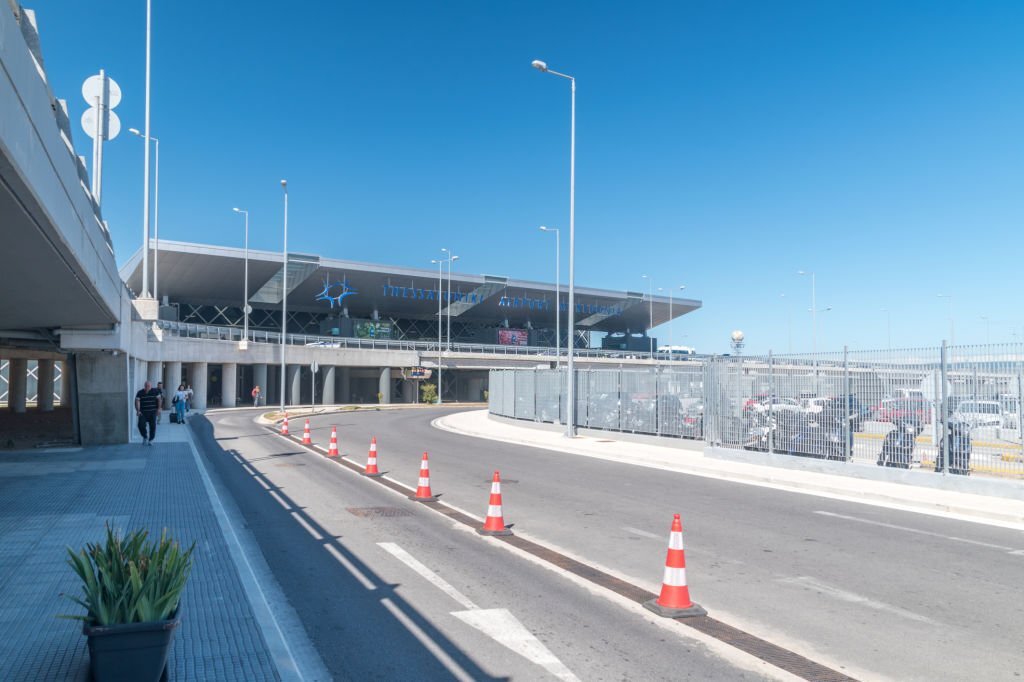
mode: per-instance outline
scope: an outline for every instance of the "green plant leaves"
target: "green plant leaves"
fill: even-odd
[[[133,531],[122,537],[107,523],[105,544],[89,544],[77,553],[69,547],[67,562],[82,581],[83,598],[63,595],[86,608],[85,616],[61,616],[81,620],[94,625],[109,625],[166,620],[177,610],[181,595],[191,570],[195,542],[183,552],[179,543],[169,538],[164,529],[158,542],[147,542],[148,531],[141,529]]]

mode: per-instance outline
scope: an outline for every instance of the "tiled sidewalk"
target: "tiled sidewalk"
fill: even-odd
[[[122,529],[145,527],[156,537],[164,527],[185,545],[197,540],[194,568],[182,600],[182,624],[176,632],[169,665],[171,680],[275,680],[279,677],[232,560],[188,443],[181,441],[183,427],[168,425],[166,417],[158,430],[158,441],[151,448],[139,444],[69,450],[0,454],[0,604],[0,680],[88,680],[88,654],[80,622],[56,618],[58,614],[79,614],[82,608],[60,596],[62,592],[79,594],[78,578],[65,562],[66,546],[77,548],[102,538],[106,520]]]

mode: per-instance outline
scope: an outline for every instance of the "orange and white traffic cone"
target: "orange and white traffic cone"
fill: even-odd
[[[706,610],[691,601],[686,579],[685,560],[680,514],[675,514],[673,518],[661,592],[658,598],[643,603],[644,607],[664,617],[678,618],[708,615]]]
[[[305,421],[303,437],[302,444],[307,445],[312,445],[310,430],[310,423],[308,418]]]
[[[373,436],[370,446],[367,463],[363,475],[370,477],[379,477],[383,475],[379,470],[377,464],[377,447],[376,438]]]
[[[288,417],[285,413],[284,418],[281,427],[280,434],[285,436],[289,436],[288,421]]]
[[[428,453],[424,452],[422,458],[420,471],[417,490],[415,495],[409,498],[416,501],[433,501],[437,500],[437,496],[433,495],[430,485],[429,474]]]
[[[512,535],[512,531],[507,528],[503,520],[502,503],[500,487],[500,472],[495,470],[492,481],[487,516],[483,528],[477,529],[477,532],[483,535],[494,536],[505,536]]]
[[[337,436],[336,427],[332,425],[332,430],[329,445],[328,453],[328,457],[338,457],[339,453],[337,443]]]

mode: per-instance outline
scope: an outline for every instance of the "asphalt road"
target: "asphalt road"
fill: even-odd
[[[627,608],[600,597],[556,572],[518,556],[430,509],[288,442],[252,423],[257,412],[245,411],[193,419],[191,424],[200,452],[228,489],[283,591],[334,679],[462,679],[701,680],[766,679],[766,666],[740,666],[693,639],[682,625],[665,624],[639,607]]]
[[[516,532],[618,573],[655,592],[659,586],[671,514],[682,513],[687,551],[687,575],[693,597],[718,618],[860,679],[1013,679],[1024,674],[1024,655],[1018,642],[1024,629],[1024,601],[1018,593],[1024,573],[1024,534],[1018,531],[573,456],[455,435],[432,428],[429,421],[450,409],[418,409],[324,415],[313,419],[315,443],[326,444],[331,424],[338,425],[341,452],[362,463],[371,436],[377,436],[381,469],[399,481],[415,487],[422,451],[430,452],[433,489],[448,503],[483,516],[491,472],[502,470],[505,516]],[[352,625],[344,613],[356,606],[380,610],[378,597],[334,605],[314,587],[339,568],[307,530],[297,530],[297,513],[326,537],[341,533],[344,546],[354,541],[374,572],[402,585],[415,609],[454,648],[486,674],[535,679],[538,668],[464,626],[452,629],[449,598],[421,578],[416,583],[390,554],[374,555],[372,539],[386,536],[460,581],[450,581],[477,604],[507,607],[580,679],[739,679],[743,673],[701,647],[665,632],[624,608],[590,594],[562,578],[481,543],[428,510],[414,510],[414,517],[366,521],[346,513],[344,506],[399,505],[399,497],[254,427],[251,413],[239,412],[212,416],[213,431],[198,425],[205,451],[234,494],[281,583],[318,645],[332,628],[349,635]],[[252,478],[268,475],[304,511],[289,512]],[[232,449],[262,473],[255,477],[219,448]],[[423,666],[437,666],[436,658],[423,653]],[[680,646],[690,651],[680,664]]]

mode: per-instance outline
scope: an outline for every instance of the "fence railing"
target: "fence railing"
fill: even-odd
[[[376,339],[298,334],[288,334],[286,340],[287,345],[314,346],[328,348],[381,350],[402,350],[431,353],[438,353],[438,341]],[[246,339],[251,343],[281,344],[281,332],[276,332],[250,329],[246,335],[240,327],[208,325],[161,320],[156,323],[164,334],[185,338],[239,341]],[[555,348],[544,346],[524,346],[489,344],[441,343],[441,350],[454,353],[541,357],[553,361],[557,358]],[[607,358],[625,360],[642,360],[678,364],[692,361],[700,356],[682,356],[665,353],[656,353],[602,349],[578,349],[573,352],[577,358]],[[566,354],[563,348],[562,357]]]
[[[1024,479],[1024,343],[801,355],[697,358],[683,366],[576,371],[577,427],[703,439],[714,445],[867,465]],[[515,418],[549,422],[564,422],[565,370],[491,370],[489,396],[491,413]]]

